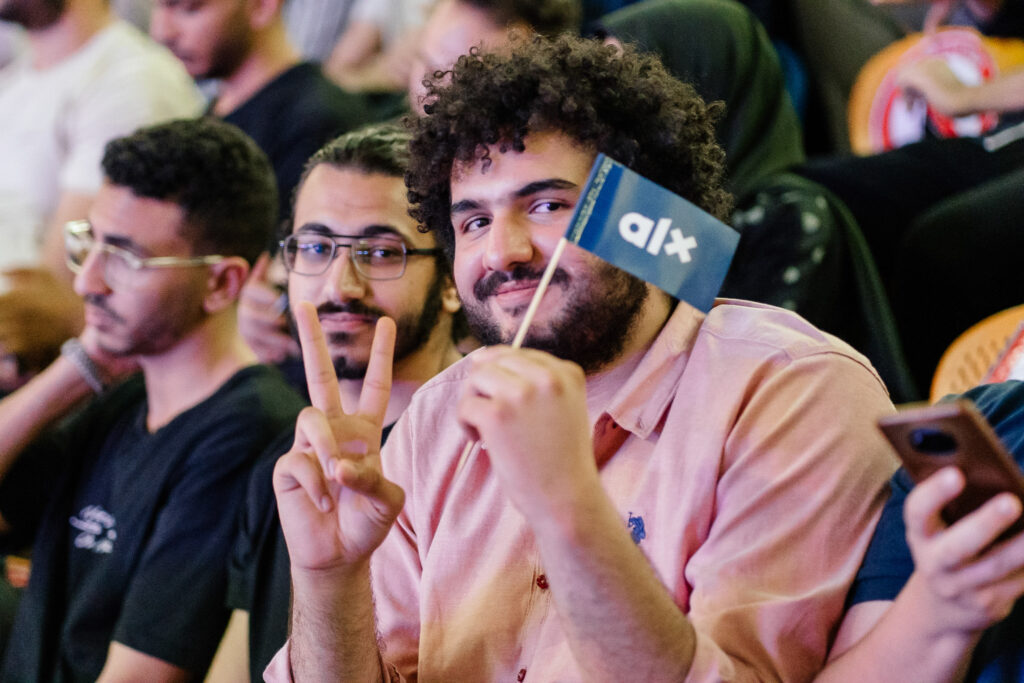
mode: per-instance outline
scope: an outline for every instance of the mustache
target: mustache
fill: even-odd
[[[539,282],[543,275],[543,270],[522,265],[514,267],[511,271],[495,271],[476,282],[473,286],[473,293],[476,299],[480,301],[494,295],[501,286],[509,282]],[[551,285],[568,283],[569,279],[567,272],[557,266],[551,278]]]
[[[333,314],[348,314],[379,318],[388,314],[381,309],[370,306],[359,300],[352,300],[343,303],[331,302],[324,302],[316,308],[318,317]]]
[[[106,298],[102,295],[94,293],[87,293],[82,297],[85,303],[99,309],[115,321],[121,323],[125,320],[111,308],[107,303]]]

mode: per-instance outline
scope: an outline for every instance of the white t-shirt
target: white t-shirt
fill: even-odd
[[[127,134],[142,126],[178,117],[193,117],[202,112],[202,99],[191,79],[174,55],[120,19],[96,35],[77,52],[53,66],[39,71],[32,67],[29,54],[23,54],[0,72],[0,267],[37,263],[43,228],[48,223],[62,192],[95,193],[103,180],[100,164],[105,144],[113,138]]]

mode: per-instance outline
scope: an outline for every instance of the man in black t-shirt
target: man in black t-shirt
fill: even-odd
[[[228,617],[224,604],[227,554],[251,462],[274,434],[292,423],[302,404],[274,370],[259,365],[237,331],[236,300],[249,269],[273,228],[276,195],[272,171],[265,155],[238,129],[216,120],[181,120],[142,130],[108,144],[102,161],[105,179],[86,220],[69,223],[65,230],[68,265],[76,272],[75,287],[86,303],[83,335],[65,345],[61,356],[30,383],[0,402],[0,532],[8,547],[34,542],[31,578],[17,618],[3,668],[3,681],[182,680],[205,672]],[[110,382],[137,367],[142,372],[110,389]]]
[[[281,10],[283,0],[246,4],[235,0],[204,0],[200,2],[179,2],[175,0],[157,0],[153,5],[149,33],[178,57],[193,78],[217,80],[216,96],[208,112],[236,125],[252,137],[269,157],[278,183],[279,217],[286,217],[293,191],[306,160],[330,139],[367,122],[371,116],[364,98],[344,92],[326,78],[316,64],[304,62],[288,40]]]
[[[408,135],[397,127],[384,124],[356,131],[331,142],[309,160],[297,192],[291,233],[282,243],[283,260],[289,272],[288,291],[292,305],[307,301],[316,307],[339,379],[337,387],[345,405],[355,405],[361,392],[376,321],[385,314],[397,322],[392,391],[384,424],[393,425],[418,387],[461,356],[452,339],[462,336],[461,309],[447,263],[432,235],[420,233],[409,214],[403,176],[408,162]],[[213,673],[247,669],[252,681],[262,680],[263,669],[287,638],[290,581],[288,556],[278,519],[271,477],[276,458],[292,448],[293,428],[277,439],[253,470],[236,550],[231,563],[229,601],[236,611]],[[248,663],[240,647],[248,640]]]

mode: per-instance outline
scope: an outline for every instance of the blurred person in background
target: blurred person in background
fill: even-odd
[[[191,80],[173,57],[143,34],[115,16],[106,0],[0,0],[0,20],[23,29],[18,35],[25,41],[0,73],[0,265],[0,392],[12,389],[54,359],[60,344],[82,327],[81,303],[70,289],[71,276],[64,265],[62,229],[65,221],[84,218],[102,180],[99,163],[105,143],[142,125],[200,113],[202,101]]]

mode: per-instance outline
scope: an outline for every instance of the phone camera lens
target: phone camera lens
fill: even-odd
[[[932,428],[920,428],[910,431],[909,438],[911,444],[914,449],[921,452],[939,455],[951,453],[957,449],[957,443],[954,437],[950,434],[941,430]]]

